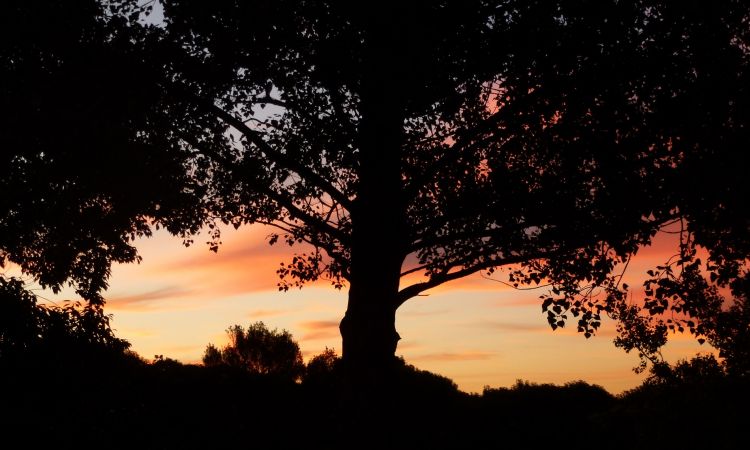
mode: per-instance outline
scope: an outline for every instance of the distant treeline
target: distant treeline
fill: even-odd
[[[655,367],[643,386],[615,397],[601,387],[578,381],[559,386],[519,381],[510,388],[486,388],[482,394],[465,394],[448,378],[419,369],[400,360],[376,397],[363,395],[349,384],[339,357],[330,349],[302,365],[295,342],[286,331],[268,330],[260,321],[245,329],[236,325],[228,330],[231,342],[221,349],[208,345],[203,365],[184,364],[160,355],[149,362],[131,351],[119,340],[82,341],[73,334],[55,344],[38,338],[35,345],[9,352],[8,332],[0,356],[0,382],[4,399],[0,434],[5,442],[23,442],[30,448],[51,444],[59,448],[215,448],[228,445],[252,448],[396,448],[463,449],[506,448],[667,448],[679,442],[680,448],[741,448],[750,441],[744,430],[749,392],[746,378],[730,376],[713,357],[699,357],[676,365]],[[258,370],[263,365],[249,360],[261,356],[283,370]],[[71,315],[66,323],[74,325],[80,316]],[[282,349],[281,354],[269,355],[268,348]]]

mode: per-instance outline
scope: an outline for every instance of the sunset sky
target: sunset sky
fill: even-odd
[[[323,282],[287,292],[278,292],[276,268],[296,250],[285,245],[268,246],[265,237],[271,230],[258,225],[223,231],[222,244],[217,254],[210,252],[199,235],[194,246],[185,249],[180,239],[158,231],[153,238],[137,241],[143,263],[114,266],[105,309],[114,316],[112,323],[117,335],[130,341],[133,349],[148,360],[158,354],[185,362],[199,362],[207,343],[226,344],[225,329],[234,324],[246,325],[261,319],[268,327],[289,329],[299,343],[306,359],[329,347],[341,351],[338,323],[346,309],[346,289],[338,291]],[[428,295],[411,299],[398,310],[396,326],[402,337],[397,352],[415,366],[450,377],[465,391],[480,392],[484,386],[509,386],[519,379],[540,382],[562,383],[579,379],[601,385],[614,394],[638,385],[644,378],[631,370],[639,362],[636,354],[627,354],[613,345],[614,325],[606,320],[600,333],[588,340],[576,332],[574,327],[553,331],[547,325],[538,297],[544,290],[519,291],[476,275],[432,289]],[[673,252],[674,235],[660,234],[654,246],[643,249],[629,267],[627,281],[632,286],[640,286],[638,279],[646,269],[665,261]],[[665,357],[672,362],[710,349],[688,336],[675,335],[666,349]],[[49,299],[71,298],[70,291],[54,297],[46,292],[36,292]],[[634,296],[643,295],[641,289],[634,289]]]

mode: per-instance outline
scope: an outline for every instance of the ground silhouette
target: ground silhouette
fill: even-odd
[[[150,362],[123,348],[102,355],[101,351],[69,352],[57,345],[67,359],[29,350],[22,357],[0,354],[0,384],[3,394],[0,433],[7,442],[22,442],[30,447],[53,446],[60,448],[214,448],[220,446],[244,446],[277,449],[306,447],[335,449],[351,448],[352,439],[367,439],[362,448],[424,449],[553,447],[576,448],[583,446],[624,449],[665,447],[680,439],[682,448],[741,448],[750,442],[743,428],[750,391],[747,378],[731,375],[712,357],[701,357],[669,367],[654,368],[646,383],[638,388],[615,397],[602,388],[579,380],[560,386],[519,381],[511,387],[487,388],[480,394],[465,394],[448,378],[418,369],[400,359],[377,401],[352,389],[338,355],[330,349],[310,360],[302,377],[296,381],[283,372],[253,373],[244,367],[221,364],[210,366],[186,364],[160,355]]]

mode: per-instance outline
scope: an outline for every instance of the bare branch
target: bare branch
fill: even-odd
[[[215,105],[211,105],[212,110],[224,121],[242,133],[249,141],[255,145],[273,161],[280,165],[293,171],[300,175],[303,179],[312,183],[320,188],[348,209],[351,209],[351,200],[327,180],[309,168],[301,164],[296,160],[276,150],[263,139],[260,133],[247,126],[242,120],[227,112]]]
[[[256,100],[251,103],[255,104],[259,104],[263,105],[265,104],[269,104],[285,108],[287,107],[287,103],[281,100],[272,98],[273,97],[268,96],[264,96],[264,97],[257,98]]]
[[[412,273],[418,272],[418,271],[426,269],[429,265],[421,265],[401,272],[400,277],[402,277]]]
[[[280,193],[269,188],[264,188],[261,191],[287,210],[292,217],[301,221],[322,234],[327,234],[343,243],[348,243],[348,236],[340,230],[321,218],[306,212],[296,206],[292,200]]]
[[[538,259],[544,257],[544,253],[543,254],[527,255],[505,258],[500,260],[496,259],[488,260],[462,269],[454,272],[441,274],[434,276],[427,281],[414,284],[400,290],[396,298],[396,307],[398,307],[411,298],[418,295],[427,290],[438,286],[444,283],[464,277],[480,271],[495,267],[522,262],[532,259]]]
[[[274,190],[270,187],[262,184],[254,187],[287,210],[290,216],[304,223],[322,234],[327,234],[343,243],[348,242],[348,235],[321,218],[313,214],[310,214],[299,208],[294,204],[293,200],[282,193]],[[202,145],[193,138],[185,134],[180,134],[181,138],[193,148],[200,150]],[[227,164],[227,159],[221,155],[215,152],[200,151],[223,163]]]
[[[189,90],[182,88],[183,92],[187,95],[191,96],[197,103],[214,113],[217,117],[243,134],[248,140],[259,148],[269,159],[283,167],[295,172],[307,181],[320,188],[336,200],[344,207],[350,210],[352,205],[351,199],[327,180],[317,173],[302,164],[298,161],[275,149],[262,138],[261,133],[251,128],[241,119],[226,111],[212,102],[202,98]]]

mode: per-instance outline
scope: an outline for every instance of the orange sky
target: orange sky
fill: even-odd
[[[223,231],[223,244],[216,255],[200,244],[185,249],[180,240],[162,232],[137,244],[144,261],[140,264],[114,266],[110,288],[106,294],[108,311],[114,315],[112,323],[117,335],[130,341],[134,350],[149,360],[158,354],[188,362],[198,362],[208,342],[221,345],[226,341],[224,330],[234,324],[246,325],[261,319],[271,328],[277,327],[289,330],[299,342],[306,359],[330,346],[340,352],[340,339],[337,326],[346,308],[346,291],[337,291],[324,282],[287,293],[278,292],[276,269],[294,250],[283,244],[268,246],[264,238],[270,231],[260,226]],[[397,316],[397,328],[402,337],[397,353],[418,367],[450,377],[465,391],[480,392],[484,386],[509,386],[519,379],[541,382],[561,383],[580,379],[601,385],[616,394],[642,382],[643,376],[634,374],[632,368],[639,362],[636,354],[627,354],[613,346],[614,326],[606,321],[599,335],[587,340],[572,329],[553,331],[548,327],[538,299],[542,290],[518,291],[477,275],[428,291],[428,296],[414,298],[401,307]],[[643,249],[629,267],[630,286],[641,285],[636,279],[648,268],[665,260],[673,252],[669,242],[673,235],[659,236],[655,246]],[[709,350],[688,337],[677,335],[664,352],[670,362]]]

